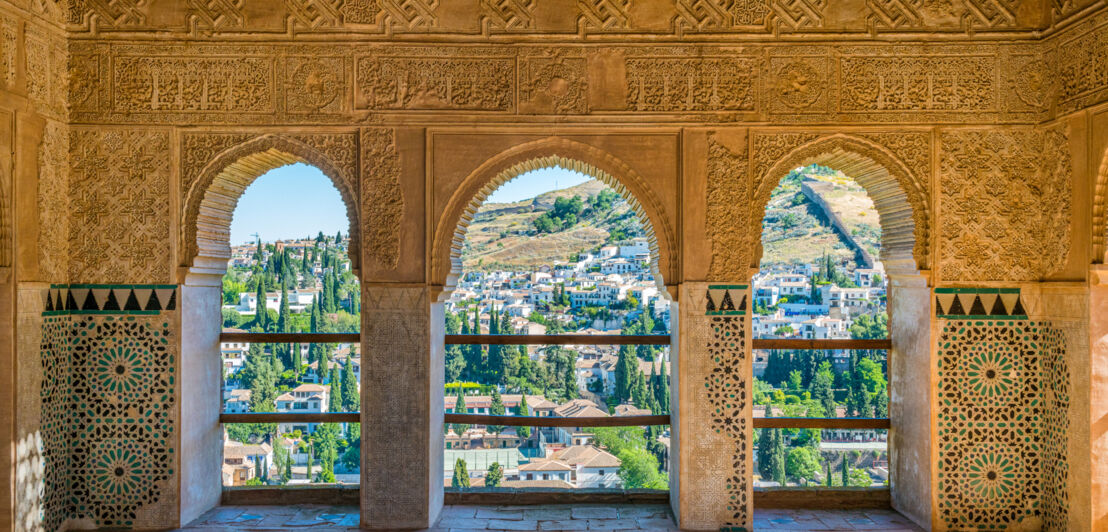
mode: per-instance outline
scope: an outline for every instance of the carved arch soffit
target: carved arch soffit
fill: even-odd
[[[757,243],[751,267],[757,269],[762,255],[760,235],[764,221],[765,211],[772,191],[790,170],[811,164],[819,164],[841,171],[855,180],[873,201],[878,214],[882,231],[881,260],[887,262],[912,262],[917,270],[930,270],[930,231],[932,219],[927,175],[915,175],[899,158],[884,147],[872,141],[850,135],[837,134],[818,138],[797,146],[755,178],[752,207],[754,211],[751,219],[758,222],[751,225],[752,241]]]
[[[461,253],[468,227],[486,198],[502,185],[524,173],[537,169],[555,166],[582,173],[601,181],[621,195],[643,223],[645,233],[655,260],[650,266],[661,291],[668,294],[663,282],[675,279],[676,242],[673,230],[660,201],[637,172],[616,157],[598,148],[564,138],[552,137],[518,145],[491,158],[478,167],[466,177],[448,202],[436,225],[432,250],[432,282],[447,289],[453,288],[462,268]]]
[[[271,170],[297,162],[314,166],[330,179],[342,198],[350,225],[348,232],[352,241],[348,251],[353,272],[359,273],[361,236],[359,210],[357,200],[357,132],[350,133],[287,136],[272,134],[257,136],[233,133],[191,134],[200,139],[201,153],[192,164],[200,170],[190,171],[188,147],[184,148],[182,179],[183,206],[182,227],[184,258],[182,265],[186,267],[200,267],[215,271],[224,271],[230,255],[229,241],[231,220],[239,199],[248,187],[260,176]],[[332,137],[348,137],[337,143]],[[222,143],[231,145],[220,150]],[[322,148],[310,144],[323,144]]]
[[[1091,236],[1093,249],[1091,257],[1094,264],[1108,264],[1108,215],[1106,207],[1108,203],[1108,149],[1106,149],[1101,158],[1101,162],[1097,170],[1094,196],[1093,201],[1092,232]]]

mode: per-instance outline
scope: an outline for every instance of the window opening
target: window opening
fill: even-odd
[[[245,191],[236,208],[231,227],[231,258],[223,279],[221,309],[223,325],[221,340],[224,439],[223,466],[224,486],[259,486],[317,484],[358,484],[360,477],[360,286],[351,270],[349,225],[343,200],[328,178],[315,167],[295,163],[263,174]]]
[[[877,211],[864,189],[844,173],[818,164],[793,169],[772,192],[762,225],[763,253],[759,271],[752,280],[752,313],[753,348],[754,484],[755,488],[788,487],[879,487],[888,485],[888,318],[886,300],[887,278],[880,260],[881,232]]]
[[[623,197],[599,179],[555,166],[527,172],[504,184],[485,200],[468,227],[462,250],[462,271],[457,286],[445,304],[446,355],[446,450],[444,485],[455,488],[504,487],[556,489],[593,488],[668,490],[670,305],[651,271],[655,262],[644,223]],[[619,470],[615,476],[593,473],[597,467]]]

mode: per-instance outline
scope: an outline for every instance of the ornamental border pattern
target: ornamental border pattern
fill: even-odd
[[[617,114],[661,113],[698,124],[769,120],[775,123],[1039,123],[1050,116],[1055,96],[1042,46],[1034,43],[976,44],[827,44],[790,47],[760,43],[749,44],[739,55],[726,46],[703,44],[648,46],[578,44],[552,45],[527,44],[470,46],[363,43],[244,44],[213,42],[191,47],[169,44],[153,52],[143,43],[90,40],[71,43],[72,73],[69,91],[73,123],[209,124],[213,125],[277,123],[349,126],[352,119],[367,125],[382,125],[394,114],[467,113],[494,120],[507,116],[606,116]],[[1028,83],[1016,72],[1039,72],[1040,83]],[[888,74],[891,64],[916,75],[893,77]]]
[[[703,384],[710,408],[711,430],[723,436],[734,446],[729,461],[731,465],[725,473],[727,527],[746,527],[751,521],[748,504],[750,471],[746,468],[750,451],[749,428],[745,414],[750,391],[744,376],[749,366],[746,354],[746,313],[748,285],[707,285],[704,312],[710,324],[711,336],[705,348],[710,359],[710,371]]]

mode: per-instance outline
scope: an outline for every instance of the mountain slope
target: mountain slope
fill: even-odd
[[[822,208],[801,192],[801,184],[805,183],[812,192],[819,195],[836,216],[840,219],[854,242],[874,257],[878,257],[880,246],[880,227],[876,210],[863,188],[841,173],[814,166],[790,173],[772,193],[763,224],[762,240],[764,249],[762,265],[785,263],[811,263],[827,252],[841,262],[857,262],[857,257],[849,242],[832,228],[828,214]]]
[[[572,260],[579,252],[591,250],[610,242],[614,230],[617,236],[635,237],[641,234],[641,227],[637,218],[622,197],[617,197],[608,211],[591,216],[583,216],[567,228],[547,233],[539,233],[534,224],[536,219],[553,211],[556,199],[580,197],[587,207],[590,199],[610,188],[595,179],[575,186],[545,193],[530,199],[511,203],[485,203],[478,210],[467,232],[462,255],[463,267],[468,271],[526,269]]]

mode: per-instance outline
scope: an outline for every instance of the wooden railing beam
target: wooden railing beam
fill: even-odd
[[[667,335],[585,335],[563,334],[539,335],[473,335],[449,334],[444,337],[446,345],[665,345],[671,345],[671,337]]]

